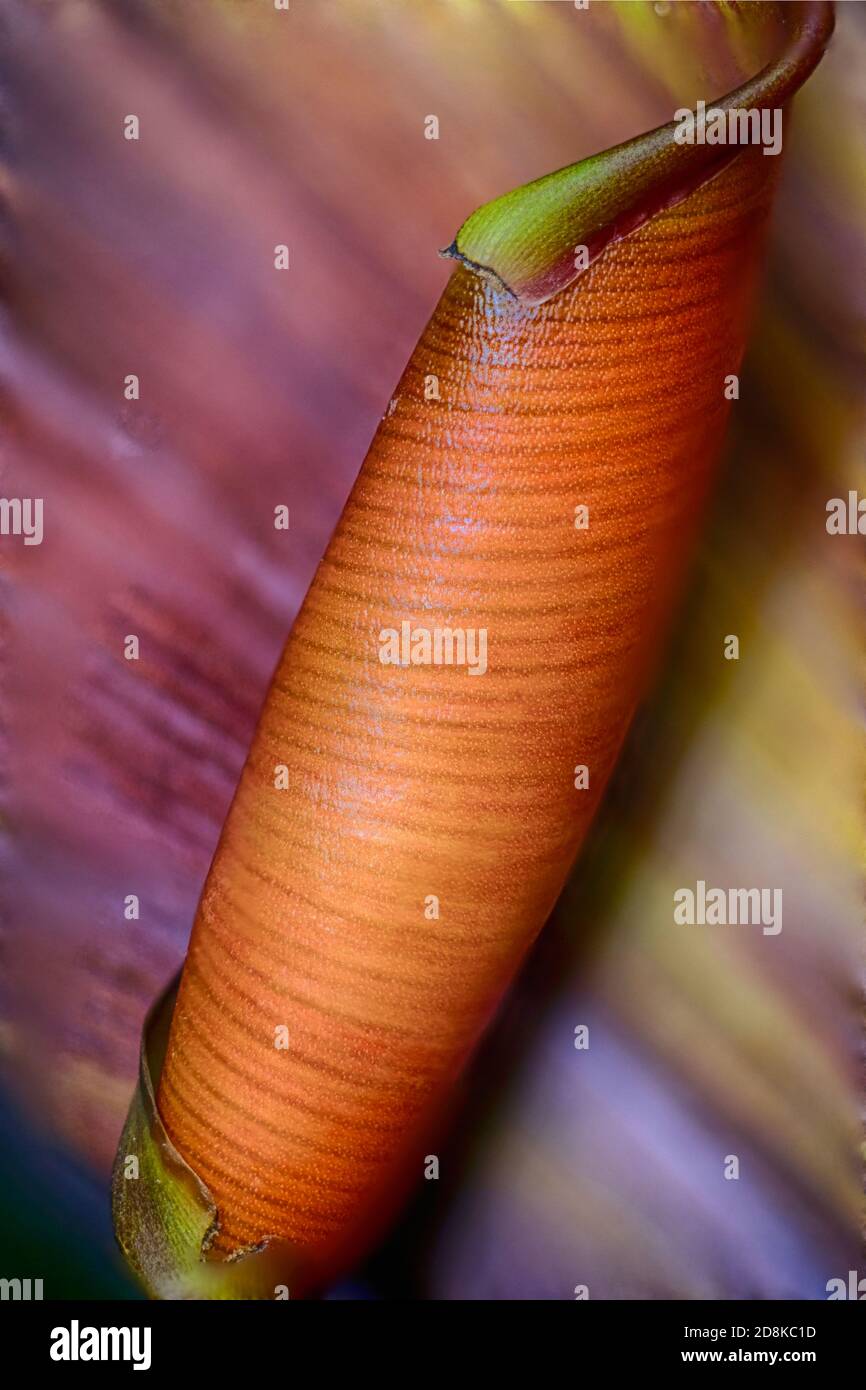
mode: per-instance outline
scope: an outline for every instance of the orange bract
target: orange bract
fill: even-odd
[[[456,269],[397,389],[289,638],[208,878],[192,934],[157,1099],[172,1141],[213,1193],[220,1224],[213,1251],[226,1254],[273,1236],[285,1237],[322,1269],[336,1266],[361,1242],[404,1168],[423,1174],[419,1128],[466,1058],[553,905],[592,818],[658,650],[717,457],[728,408],[724,377],[737,370],[745,339],[748,303],[775,162],[750,149],[687,199],[612,246],[567,290],[535,308],[524,308],[461,265]],[[382,665],[379,635],[408,621],[413,628],[487,630],[487,671],[475,677],[462,665]],[[589,789],[575,788],[576,766],[589,767]],[[575,527],[575,508],[588,506],[589,529]],[[274,1046],[278,1027],[288,1029],[288,1048]]]

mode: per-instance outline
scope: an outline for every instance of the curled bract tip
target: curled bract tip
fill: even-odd
[[[543,303],[573,283],[610,244],[631,233],[660,211],[679,203],[743,152],[742,144],[680,143],[682,126],[675,121],[526,184],[483,205],[463,223],[452,243],[440,254],[458,260],[483,277],[492,279],[527,307]],[[830,0],[793,0],[780,6],[769,0],[762,8],[767,23],[773,17],[787,37],[783,51],[754,77],[711,105],[724,112],[780,110],[807,78],[820,60],[833,29],[833,6]]]

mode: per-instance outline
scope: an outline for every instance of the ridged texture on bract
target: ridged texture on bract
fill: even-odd
[[[725,377],[737,370],[745,342],[749,299],[776,163],[749,149],[719,168],[708,153],[705,182],[658,210],[629,237],[611,236],[587,273],[543,296],[519,297],[503,278],[457,268],[395,393],[279,665],[197,914],[158,1092],[159,1111],[174,1145],[213,1197],[219,1224],[208,1254],[234,1256],[276,1236],[300,1252],[299,1287],[325,1277],[361,1248],[407,1180],[424,1166],[423,1127],[476,1041],[558,895],[616,758],[668,621],[725,428]],[[488,669],[475,677],[464,667],[382,665],[379,634],[403,626],[486,632]],[[573,227],[544,244],[547,265],[561,267]],[[589,768],[589,788],[574,786],[578,765]],[[574,526],[579,507],[588,508],[588,529]],[[437,919],[424,912],[432,894],[440,902]],[[811,30],[817,54],[827,25]],[[274,1046],[280,1028],[288,1029],[288,1047]]]

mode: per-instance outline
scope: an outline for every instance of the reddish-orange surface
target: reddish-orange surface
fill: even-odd
[[[286,646],[210,873],[193,931],[159,1092],[160,1111],[176,1145],[213,1192],[221,1223],[214,1249],[225,1253],[277,1234],[316,1254],[351,1239],[380,1197],[401,1154],[419,1179],[424,1165],[415,1127],[464,1061],[553,904],[592,817],[654,660],[695,530],[729,409],[723,382],[742,356],[750,287],[775,161],[748,150],[707,186],[608,250],[573,287],[536,309],[524,310],[457,268],[399,384]],[[381,665],[378,634],[407,620],[414,626],[488,629],[488,670],[477,677],[458,667]],[[573,786],[577,763],[590,767],[589,790]],[[425,378],[438,375],[441,400],[425,399]],[[575,507],[589,506],[589,530],[574,529]],[[288,789],[273,785],[278,763],[288,767]],[[437,895],[440,919],[425,917],[425,899]],[[273,1045],[278,1025],[288,1028],[288,1050]]]

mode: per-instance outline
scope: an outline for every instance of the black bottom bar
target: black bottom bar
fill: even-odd
[[[512,1373],[534,1363],[533,1379],[543,1379],[560,1356],[575,1375],[584,1369],[666,1371],[672,1368],[761,1366],[771,1371],[798,1365],[825,1373],[857,1364],[864,1327],[862,1315],[844,1301],[748,1303],[577,1302],[557,1308],[545,1303],[484,1304],[351,1302],[193,1303],[7,1301],[0,1303],[0,1321],[6,1358],[34,1370],[93,1376],[101,1368],[140,1374],[190,1373],[199,1384],[211,1371],[223,1379],[241,1372],[252,1390],[251,1376],[297,1373],[305,1355],[329,1372],[344,1357],[349,1366],[403,1366],[406,1381],[429,1380],[439,1363],[447,1376],[478,1363],[488,1381],[496,1361]]]

